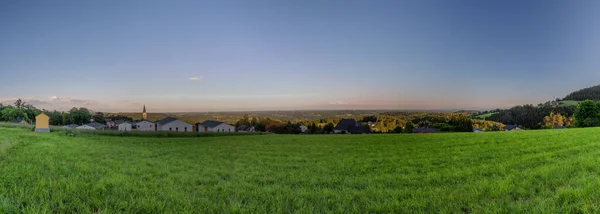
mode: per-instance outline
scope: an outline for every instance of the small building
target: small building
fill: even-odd
[[[255,132],[255,128],[254,126],[242,125],[237,128],[237,132]]]
[[[359,123],[357,122],[353,119],[341,119],[339,123],[334,127],[334,133],[347,134],[351,134],[349,133],[355,134],[366,133],[370,133],[372,132],[369,126],[363,126]]]
[[[235,131],[235,127],[226,123],[212,120],[208,120],[197,124],[198,132],[233,132]]]
[[[76,124],[70,124],[68,125],[62,126],[63,128],[70,129],[74,129],[80,126]]]
[[[42,112],[43,113],[41,113],[35,117],[36,121],[35,126],[35,132],[50,132],[49,123],[49,116],[48,116]]]
[[[308,131],[308,127],[304,125],[301,125],[299,126],[301,133],[304,133]]]
[[[104,130],[108,127],[105,125],[97,122],[93,122],[88,124],[87,124],[77,127],[76,129],[94,130]]]
[[[504,131],[517,131],[522,129],[520,128],[516,125],[507,125],[503,127]]]
[[[135,127],[138,131],[156,131],[156,123],[150,121],[144,120],[136,122],[131,126]]]
[[[118,131],[132,131],[132,124],[128,122],[124,122],[118,125]]]
[[[554,126],[553,129],[568,129],[568,127],[564,126]]]
[[[413,128],[412,133],[433,133],[440,132],[440,129],[432,128]]]
[[[183,121],[177,118],[172,117],[168,117],[160,120],[156,122],[156,130],[161,131],[166,131],[185,132],[193,132],[193,125]]]
[[[28,125],[28,122],[21,118],[17,118],[12,120],[11,119],[10,123],[24,125]]]
[[[483,132],[483,130],[479,128],[473,128],[473,132]]]

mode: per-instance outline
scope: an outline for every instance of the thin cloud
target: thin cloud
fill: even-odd
[[[202,81],[203,77],[201,76],[197,76],[199,77],[191,77],[187,80],[190,81],[192,81],[197,82]]]
[[[330,105],[347,105],[350,104],[346,101],[342,100],[337,100],[339,101],[330,102]]]

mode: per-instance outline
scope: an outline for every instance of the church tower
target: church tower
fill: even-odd
[[[147,120],[147,114],[145,104],[143,107],[142,118],[143,120]]]

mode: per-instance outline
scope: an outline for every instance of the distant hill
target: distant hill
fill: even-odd
[[[585,88],[571,93],[562,99],[565,100],[583,101],[586,100],[600,100],[600,85],[596,85],[596,86]]]

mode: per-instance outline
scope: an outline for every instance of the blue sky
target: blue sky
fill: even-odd
[[[0,102],[10,103],[16,98],[23,98],[46,109],[64,109],[74,106],[83,106],[99,111],[138,111],[144,103],[150,111],[199,111],[317,109],[415,109],[492,108],[543,102],[575,90],[600,83],[600,25],[600,2],[591,0],[573,1],[343,1],[307,1],[0,1]]]

